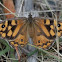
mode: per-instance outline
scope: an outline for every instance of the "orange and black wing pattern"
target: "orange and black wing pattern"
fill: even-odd
[[[28,37],[27,33],[28,35],[27,31],[26,27],[27,29],[27,25],[24,25],[21,30],[20,32],[14,41],[11,41],[9,42],[11,46],[12,45],[14,47],[18,47],[20,45],[22,47],[24,47],[28,42]]]
[[[58,21],[58,25],[57,26],[56,20],[52,19],[53,20],[47,19],[33,18],[27,18],[23,19],[22,18],[18,19],[14,19],[10,20],[10,19],[0,23],[0,34],[3,39],[6,39],[10,42],[8,43],[14,47],[20,46],[19,45],[23,47],[24,46],[28,43],[28,38],[31,37],[33,41],[33,45],[34,45],[41,48],[46,49],[52,48],[51,47],[54,43],[55,42],[56,34],[60,37],[62,34],[62,22]],[[57,31],[58,29],[58,33]]]
[[[1,22],[0,23],[0,36],[4,39],[8,40],[11,45],[14,46],[18,46],[19,44],[23,46],[24,44],[25,42],[26,44],[25,38],[26,34],[22,33],[21,32],[23,28],[24,25],[25,27],[25,23],[24,19],[20,19],[14,20],[15,19],[12,20],[11,19]]]
[[[56,20],[52,19],[54,20],[46,19],[40,19],[36,18],[35,20],[35,24],[36,30],[35,29],[36,33],[33,39],[34,45],[38,46],[39,47],[44,49],[48,49],[51,48],[51,47],[54,43],[55,42],[56,34],[60,37],[62,34],[62,22],[58,22],[58,26],[56,26],[57,24]],[[58,34],[57,32],[58,29]]]
[[[5,38],[9,40],[9,39],[13,39],[16,38],[19,32],[21,27],[22,27],[24,23],[23,23],[18,20],[19,21],[15,20],[7,20],[9,21],[5,21],[1,23],[0,24],[0,33],[1,37]]]
[[[39,20],[35,23],[40,29],[41,33],[45,34],[43,35],[45,36],[49,39],[55,39],[56,38],[56,34],[59,36],[59,38],[62,34],[62,22],[58,21],[57,23],[57,21],[53,19],[54,20],[46,19],[36,19]],[[57,34],[57,30],[58,30],[58,34]]]

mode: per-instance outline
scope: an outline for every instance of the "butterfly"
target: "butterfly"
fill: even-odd
[[[30,37],[31,39],[32,37],[33,45],[34,45],[38,47],[43,49],[47,49],[51,48],[55,41],[56,36],[57,32],[58,29],[58,36],[60,37],[62,34],[62,22],[58,21],[58,27],[56,21],[57,20],[51,19],[53,20],[49,19],[42,19],[37,17],[33,17],[31,16],[33,15],[29,14],[28,18],[22,17],[21,18],[9,19],[5,21],[0,22],[0,36],[4,39],[8,40],[8,43],[13,47],[18,47],[20,45],[22,47],[26,45],[28,42]]]

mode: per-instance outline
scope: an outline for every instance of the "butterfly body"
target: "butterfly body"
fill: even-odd
[[[62,22],[58,22],[58,28],[57,25],[56,20],[52,19],[54,20],[46,19],[37,18],[35,17],[33,18],[31,14],[30,14],[28,18],[23,18],[8,20],[0,23],[0,33],[1,37],[8,40],[9,44],[13,46],[14,47],[18,46],[19,45],[24,46],[28,43],[29,39],[28,41],[29,37],[32,38],[33,42],[34,45],[44,49],[46,49],[50,48],[53,44],[56,37],[57,31],[58,29],[58,36],[60,37],[62,34]]]

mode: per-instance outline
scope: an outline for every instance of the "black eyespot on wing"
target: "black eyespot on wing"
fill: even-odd
[[[4,24],[0,27],[4,28],[6,26]]]
[[[58,28],[59,27],[62,25],[58,24]]]

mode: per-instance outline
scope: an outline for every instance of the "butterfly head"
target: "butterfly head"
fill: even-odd
[[[32,18],[31,12],[30,14],[29,12],[28,18]]]
[[[29,13],[28,17],[28,21],[30,25],[31,24],[33,20],[31,13]]]

